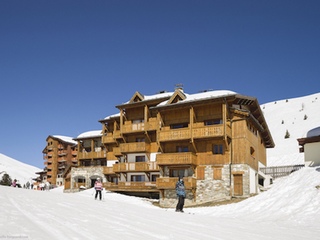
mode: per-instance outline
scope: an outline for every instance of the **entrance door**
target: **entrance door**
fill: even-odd
[[[233,174],[234,180],[234,195],[237,196],[242,196],[243,194],[243,175],[241,174],[235,174],[234,176]]]

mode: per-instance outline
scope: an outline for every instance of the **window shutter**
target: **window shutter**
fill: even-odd
[[[213,174],[214,176],[213,175],[214,180],[222,180],[222,168],[214,168]]]
[[[204,180],[205,174],[205,167],[203,166],[198,166],[197,169],[197,180]]]

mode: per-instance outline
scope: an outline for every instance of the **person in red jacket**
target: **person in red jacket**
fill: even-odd
[[[101,182],[100,178],[97,178],[97,182],[96,180],[94,187],[96,191],[95,198],[96,200],[98,196],[99,194],[99,198],[101,201],[102,197],[102,194],[103,186]]]

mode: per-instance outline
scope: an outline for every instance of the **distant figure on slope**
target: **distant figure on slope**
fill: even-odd
[[[49,191],[50,189],[50,184],[51,183],[47,182],[45,184],[45,190]]]
[[[184,212],[183,210],[185,198],[186,196],[185,188],[183,179],[181,177],[178,182],[176,184],[176,193],[178,197],[178,202],[176,208],[176,212]]]
[[[100,178],[97,178],[97,182],[96,180],[94,187],[96,191],[95,198],[96,200],[98,196],[99,194],[99,198],[101,201],[102,197],[102,194],[103,186],[101,182]]]
[[[16,187],[17,185],[17,180],[15,178],[12,183],[12,187]]]

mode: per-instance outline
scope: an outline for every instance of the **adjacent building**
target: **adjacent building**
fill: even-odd
[[[46,173],[44,175],[42,172],[42,182],[48,182],[52,185],[60,186],[64,185],[64,178],[63,176],[66,171],[73,166],[77,166],[77,142],[70,137],[57,135],[49,135],[46,140],[46,146],[42,152],[43,156]]]
[[[309,166],[312,167],[316,166],[320,166],[320,126],[316,128],[312,129],[308,132],[306,137],[298,139],[299,145],[301,146],[300,148],[300,152],[304,152],[305,166]]]

